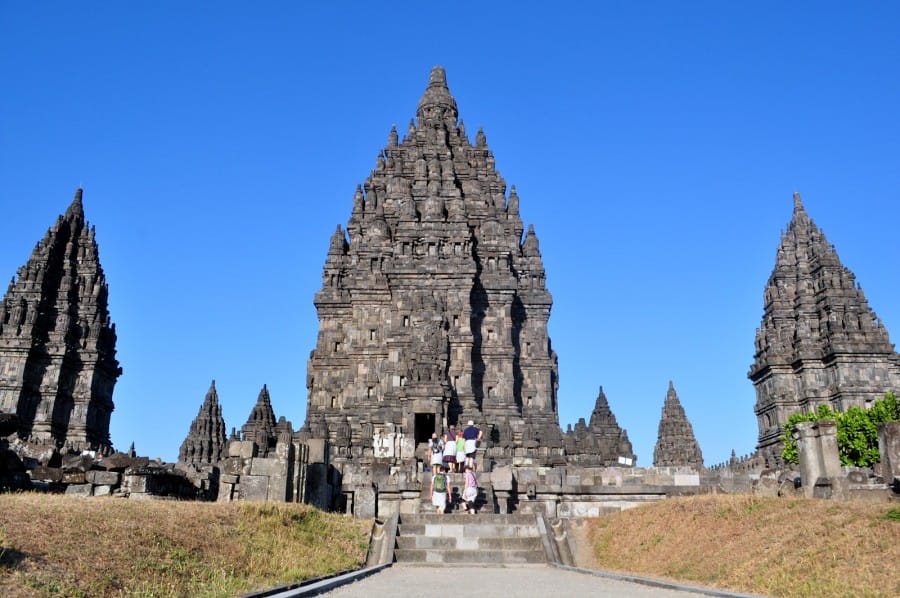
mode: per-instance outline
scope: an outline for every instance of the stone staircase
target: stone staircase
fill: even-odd
[[[486,514],[470,515],[459,513],[442,515],[421,513],[400,515],[394,555],[396,562],[406,564],[448,565],[461,563],[496,566],[547,563],[547,557],[535,515],[505,514]]]

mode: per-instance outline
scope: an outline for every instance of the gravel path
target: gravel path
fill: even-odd
[[[324,595],[331,597],[377,597],[446,595],[509,598],[515,597],[554,598],[576,597],[643,598],[685,598],[705,594],[660,588],[629,582],[604,578],[542,565],[497,567],[437,567],[402,565],[395,565],[374,575],[341,587]]]

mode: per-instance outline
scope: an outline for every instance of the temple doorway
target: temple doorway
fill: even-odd
[[[436,433],[435,422],[435,413],[416,413],[414,421],[414,437],[416,445],[422,443],[426,443],[430,440],[432,433]]]

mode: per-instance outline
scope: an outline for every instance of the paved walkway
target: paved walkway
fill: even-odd
[[[400,597],[441,595],[514,598],[614,597],[619,598],[685,598],[705,594],[660,588],[559,569],[544,565],[497,567],[437,567],[402,565],[396,564],[380,572],[323,595],[331,597]]]

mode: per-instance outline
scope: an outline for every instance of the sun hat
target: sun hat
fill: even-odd
[[[468,420],[467,424],[468,426],[472,426],[474,425],[474,421],[472,420]]]

